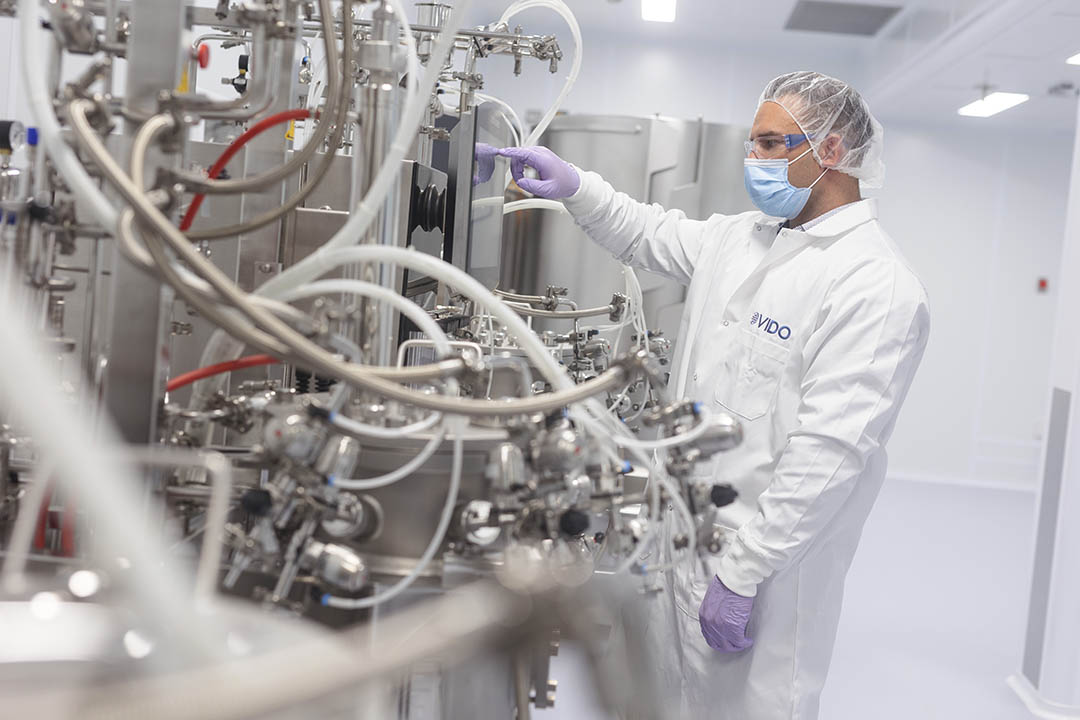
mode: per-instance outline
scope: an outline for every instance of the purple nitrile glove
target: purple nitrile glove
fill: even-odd
[[[735,653],[753,646],[753,640],[746,636],[746,630],[755,599],[741,596],[728,589],[715,575],[699,609],[699,620],[702,633],[708,645],[713,649],[728,653]]]
[[[482,143],[476,143],[474,148],[475,166],[475,170],[472,182],[473,186],[488,182],[491,178],[494,172],[495,166],[495,160],[499,153],[498,149],[488,144]]]
[[[511,159],[511,173],[518,186],[524,191],[541,198],[556,200],[568,198],[574,195],[580,187],[581,182],[577,171],[548,148],[540,146],[519,148],[512,147],[499,150],[499,154]],[[539,173],[539,179],[528,178],[524,176],[525,165],[533,168]]]

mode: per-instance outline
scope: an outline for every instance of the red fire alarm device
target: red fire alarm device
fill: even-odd
[[[1041,294],[1047,292],[1048,288],[1048,279],[1044,278],[1039,278],[1038,283],[1038,290]]]

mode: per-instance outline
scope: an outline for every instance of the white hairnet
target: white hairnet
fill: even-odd
[[[857,178],[867,187],[878,188],[883,186],[885,169],[883,159],[883,129],[880,123],[872,116],[866,103],[858,92],[848,84],[817,72],[801,71],[781,75],[770,82],[762,93],[759,103],[774,102],[787,110],[810,140],[815,158],[820,162],[819,145],[832,133],[841,138],[845,152],[833,169],[840,171]]]

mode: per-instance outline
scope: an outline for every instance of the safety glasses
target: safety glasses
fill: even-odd
[[[805,134],[779,134],[760,136],[752,140],[743,141],[747,157],[753,154],[760,158],[774,158],[808,141],[812,137]]]

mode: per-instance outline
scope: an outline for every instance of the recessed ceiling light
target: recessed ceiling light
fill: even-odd
[[[674,22],[676,15],[676,0],[641,0],[641,9],[642,19],[646,21],[657,22]]]
[[[961,107],[958,111],[961,116],[976,117],[988,117],[1021,104],[1029,100],[1029,95],[1020,93],[994,92],[987,95],[982,99]]]

